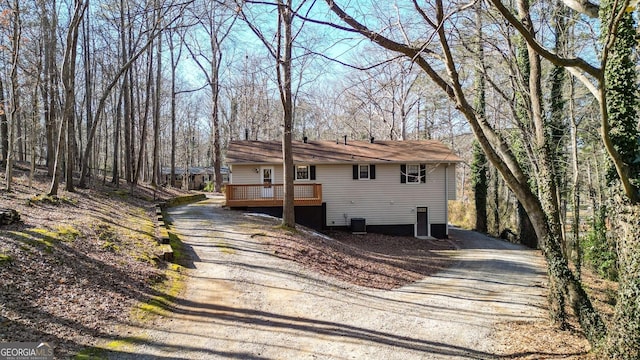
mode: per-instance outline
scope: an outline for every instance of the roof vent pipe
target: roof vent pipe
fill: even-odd
[[[247,128],[245,128],[245,140],[249,140],[249,129]]]
[[[344,145],[347,145],[347,135],[344,135]]]
[[[308,142],[308,137],[306,136],[303,137],[303,141],[306,145]]]
[[[370,138],[370,143],[374,143],[375,139],[373,136],[371,137]]]

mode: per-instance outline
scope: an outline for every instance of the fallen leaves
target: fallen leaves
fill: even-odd
[[[16,209],[21,215],[22,222],[0,228],[0,342],[17,341],[47,341],[55,344],[56,358],[68,358],[83,347],[94,345],[98,339],[111,337],[115,325],[128,322],[130,310],[135,305],[156,295],[150,283],[162,278],[162,270],[155,267],[156,261],[146,261],[151,257],[155,243],[152,222],[154,216],[152,203],[129,195],[121,195],[117,189],[108,186],[91,189],[78,189],[76,193],[63,193],[55,202],[43,196],[33,195],[34,191],[44,193],[49,181],[41,175],[34,184],[35,188],[26,186],[27,180],[17,172],[12,193],[1,193],[1,206]],[[141,187],[138,192],[148,191]]]

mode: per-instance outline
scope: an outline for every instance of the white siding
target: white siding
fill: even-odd
[[[448,167],[447,179],[448,181],[448,200],[456,200],[457,198],[457,187],[456,168],[457,164],[450,164]]]
[[[426,183],[416,184],[400,184],[400,164],[376,164],[376,179],[370,180],[352,180],[352,165],[318,165],[316,171],[317,181],[323,184],[323,201],[327,203],[327,226],[341,226],[350,225],[350,218],[365,218],[368,225],[385,225],[414,224],[416,220],[416,208],[424,206],[429,207],[429,223],[445,223],[446,217],[446,206],[444,180],[444,167],[427,167],[427,178]]]
[[[239,185],[248,184],[261,184],[261,173],[260,169],[263,167],[270,167],[274,168],[274,184],[283,184],[283,171],[281,165],[230,165],[230,183]]]
[[[448,186],[445,188],[445,165],[427,165],[426,183],[414,184],[401,184],[400,179],[400,164],[376,164],[376,179],[368,180],[352,180],[352,164],[332,165],[316,165],[316,180],[310,182],[323,184],[323,200],[327,205],[327,226],[350,226],[350,218],[365,218],[368,225],[387,225],[414,224],[416,220],[416,207],[429,207],[429,224],[445,224],[447,219],[447,199],[456,198],[455,165],[449,165],[447,173]],[[259,165],[232,165],[232,184],[258,184],[260,180]],[[281,165],[274,165],[274,183],[282,183],[283,172]]]

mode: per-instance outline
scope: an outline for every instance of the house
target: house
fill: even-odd
[[[173,187],[181,188],[186,187],[185,181],[186,183],[188,180],[188,190],[203,190],[208,182],[214,181],[214,169],[211,167],[189,167],[186,173],[184,168],[175,168],[175,177]],[[162,175],[165,183],[168,184],[170,183],[171,172],[170,168],[162,168]],[[223,178],[223,182],[228,181],[228,168],[222,166],[221,171]]]
[[[352,230],[424,237],[446,238],[448,234],[448,200],[456,199],[456,164],[463,161],[441,142],[429,140],[403,141],[348,141],[320,141],[293,141],[293,150],[295,169],[295,194],[296,222],[318,229],[335,228],[352,228]],[[283,181],[282,150],[280,141],[247,141],[231,141],[227,151],[227,162],[230,172],[230,181],[226,188],[226,203],[227,207],[248,209],[278,216],[282,215]]]

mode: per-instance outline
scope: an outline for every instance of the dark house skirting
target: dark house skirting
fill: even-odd
[[[295,206],[296,223],[320,231],[328,229],[344,230],[349,231],[349,227],[345,226],[337,226],[328,227],[326,224],[326,203],[321,206]],[[414,236],[414,224],[386,225],[372,225],[366,224],[366,231],[372,233],[376,233],[399,236]],[[283,211],[282,207],[248,207],[246,208],[238,208],[246,211],[265,214],[281,218]],[[431,224],[431,236],[441,239],[447,238],[446,230],[447,224]]]
[[[414,236],[414,224],[386,225],[372,225],[366,224],[366,231],[369,233],[374,233],[397,236]],[[446,224],[431,224],[431,236],[440,239],[448,238],[446,231]],[[330,229],[350,231],[350,227],[346,226],[331,226]]]
[[[319,231],[326,228],[325,220],[326,218],[326,204],[319,206],[295,206],[295,219],[296,223]],[[283,212],[283,207],[248,207],[241,209],[250,212],[260,213],[282,218]]]

